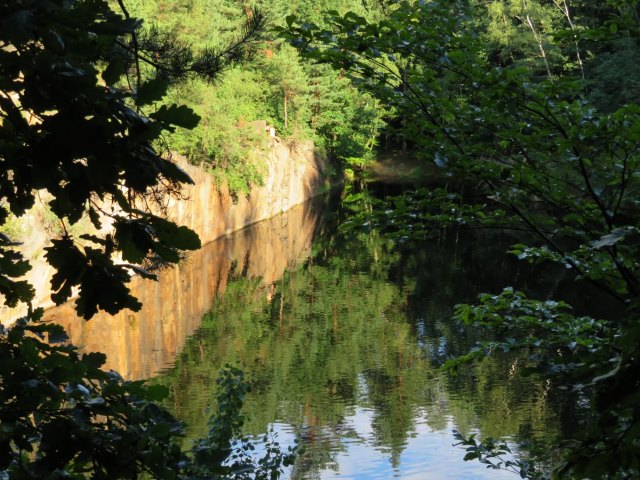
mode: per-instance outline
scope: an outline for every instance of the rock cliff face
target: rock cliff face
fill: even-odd
[[[167,206],[167,216],[179,224],[188,226],[198,233],[203,244],[262,220],[270,218],[326,190],[329,184],[329,174],[326,161],[316,154],[312,142],[289,144],[274,137],[265,156],[265,167],[264,184],[253,188],[248,195],[232,196],[226,187],[217,185],[212,177],[203,169],[189,165],[184,158],[177,158],[177,163],[194,179],[195,185],[185,187],[182,200],[171,199]],[[23,218],[22,250],[34,267],[27,275],[27,279],[33,284],[36,290],[35,306],[52,307],[49,287],[52,270],[44,260],[44,248],[51,237],[55,235],[55,222],[48,220],[45,207],[37,206]],[[13,310],[2,305],[0,309],[0,322],[7,324],[27,311],[22,305]]]
[[[305,142],[294,144],[286,144],[277,139],[273,139],[271,151],[266,157],[266,171],[263,185],[254,187],[248,195],[241,195],[235,200],[225,187],[219,188],[208,174],[202,169],[189,165],[183,160],[179,160],[179,165],[186,170],[195,182],[195,186],[185,189],[186,200],[170,202],[168,214],[171,219],[182,225],[187,225],[198,233],[203,244],[285,211],[326,190],[328,186],[328,167],[326,162],[315,153],[313,143]]]

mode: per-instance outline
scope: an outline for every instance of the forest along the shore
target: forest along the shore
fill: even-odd
[[[635,478],[640,476],[639,362],[638,153],[640,143],[638,2],[563,0],[247,2],[208,0],[26,2],[11,0],[0,7],[0,290],[9,319],[0,329],[0,476],[8,478],[261,478],[353,475],[417,477],[440,473],[443,455],[428,462],[412,462],[424,450],[438,451],[430,435],[445,430],[455,476],[472,478],[477,468],[529,478]],[[98,315],[126,315],[131,329],[146,297],[132,285],[188,269],[189,255],[210,240],[181,213],[188,202],[207,212],[208,198],[184,194],[201,184],[200,175],[224,196],[229,210],[240,204],[276,212],[345,181],[340,207],[325,208],[334,219],[319,229],[307,261],[290,265],[281,280],[265,284],[266,294],[249,294],[260,281],[238,276],[231,291],[216,297],[171,371],[149,382],[130,381],[106,366],[105,354],[79,350],[59,323],[43,321],[43,306],[54,304],[91,323],[91,329],[108,328]],[[321,181],[292,186],[302,164],[285,164],[274,177],[272,151],[306,149]],[[182,393],[193,375],[208,397],[207,412],[195,418]],[[446,425],[429,408],[440,401],[450,407]],[[514,423],[503,429],[489,426],[499,410]],[[269,404],[269,415],[246,418],[248,409]],[[168,332],[176,345],[195,330],[197,321],[184,332]],[[440,302],[437,315],[422,301],[431,294]],[[200,370],[197,360],[207,358],[222,370]],[[363,312],[374,307],[369,316],[347,320],[346,310]],[[212,231],[223,227],[213,214],[206,225]],[[513,404],[513,394],[525,402],[525,411]],[[298,363],[287,352],[307,352]],[[279,390],[294,396],[278,404]],[[440,251],[438,260],[419,257]],[[249,212],[239,224],[253,223]],[[191,166],[175,162],[180,154]]]

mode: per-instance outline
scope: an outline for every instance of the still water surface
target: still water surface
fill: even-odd
[[[375,231],[344,231],[339,227],[349,220],[348,211],[322,215],[318,211],[334,209],[308,204],[300,208],[317,211],[300,217],[314,223],[287,233],[287,238],[299,231],[313,231],[311,247],[295,254],[281,274],[267,279],[250,267],[256,263],[268,263],[276,245],[254,243],[244,256],[235,258],[226,272],[225,289],[217,293],[199,328],[188,338],[174,365],[153,380],[170,387],[170,408],[189,424],[194,437],[204,432],[219,369],[226,364],[240,366],[255,384],[246,402],[247,432],[258,436],[273,428],[284,447],[297,439],[304,448],[294,467],[286,471],[286,478],[403,479],[484,479],[519,478],[511,473],[487,469],[478,462],[463,462],[464,450],[454,445],[453,430],[509,439],[524,438],[551,439],[565,428],[561,419],[571,417],[548,383],[518,375],[527,358],[515,356],[490,359],[451,378],[438,371],[445,359],[464,352],[478,339],[476,333],[452,322],[452,305],[473,300],[479,292],[499,292],[505,285],[538,288],[537,281],[502,253],[515,240],[502,233],[448,232],[436,238],[400,243],[383,238]],[[224,240],[227,251],[232,251],[234,238],[245,242],[249,229]],[[277,221],[288,225],[286,214]]]

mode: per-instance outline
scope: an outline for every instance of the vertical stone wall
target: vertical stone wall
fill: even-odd
[[[203,169],[189,164],[185,159],[178,156],[174,159],[192,178],[196,184],[186,186],[183,192],[183,199],[168,201],[167,216],[179,224],[188,226],[198,233],[203,245],[254,223],[270,218],[327,190],[329,186],[329,173],[327,161],[317,154],[312,142],[287,143],[273,137],[264,157],[265,172],[263,185],[254,187],[247,195],[232,196],[225,186],[217,185],[212,176]],[[53,272],[44,259],[44,248],[52,234],[46,216],[45,207],[36,207],[24,217],[24,234],[22,250],[34,267],[26,277],[36,289],[35,306],[48,308],[53,306],[50,296],[50,280]],[[22,306],[12,309],[2,305],[0,309],[0,323],[9,324],[16,318],[26,313],[26,307]]]
[[[289,144],[273,138],[271,148],[265,158],[266,165],[263,185],[254,187],[247,195],[232,196],[226,187],[216,185],[212,177],[202,169],[188,164],[184,159],[177,158],[178,163],[195,180],[195,185],[185,188],[186,200],[170,201],[168,214],[171,219],[182,225],[187,225],[198,233],[203,244],[259,221],[269,218],[327,190],[329,179],[327,162],[316,153],[312,142]]]

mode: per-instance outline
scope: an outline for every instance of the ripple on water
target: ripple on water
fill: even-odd
[[[455,426],[449,417],[446,429],[436,430],[429,427],[423,411],[416,414],[414,429],[402,444],[395,447],[381,446],[374,432],[375,411],[371,409],[355,406],[352,414],[345,418],[344,424],[339,430],[324,428],[314,431],[314,443],[328,445],[330,460],[324,463],[325,467],[319,470],[314,469],[311,460],[305,461],[304,453],[298,462],[308,466],[308,471],[301,471],[300,465],[297,466],[294,478],[315,479],[342,479],[347,480],[384,479],[397,478],[407,480],[453,480],[514,479],[514,473],[489,469],[475,461],[463,462],[464,449],[456,446],[452,432]],[[292,426],[285,423],[275,423],[271,425],[281,445],[285,447],[293,445],[296,434]],[[285,473],[285,480],[293,477],[292,469],[288,469]],[[345,430],[350,433],[345,436]]]

